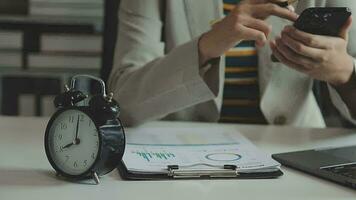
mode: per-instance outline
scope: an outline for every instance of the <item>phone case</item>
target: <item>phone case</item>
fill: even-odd
[[[316,8],[309,8],[304,10],[294,25],[297,29],[313,34],[321,35],[334,36],[339,36],[341,29],[351,15],[352,14],[350,9],[345,7],[318,7]]]

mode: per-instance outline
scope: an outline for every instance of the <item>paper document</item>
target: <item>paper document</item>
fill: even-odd
[[[167,173],[167,165],[177,165],[181,168],[197,169],[202,170],[223,170],[224,165],[235,165],[238,171],[247,173],[260,172],[271,172],[279,170],[280,164],[264,153],[258,150],[253,144],[234,129],[229,130],[217,128],[147,128],[130,129],[126,134],[127,138],[127,143],[125,153],[123,159],[124,164],[129,171],[141,173]]]

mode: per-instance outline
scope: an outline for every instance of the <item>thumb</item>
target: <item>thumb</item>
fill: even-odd
[[[352,26],[352,17],[350,16],[341,29],[340,34],[339,34],[341,38],[346,39],[344,40],[348,41],[349,33],[350,30]]]

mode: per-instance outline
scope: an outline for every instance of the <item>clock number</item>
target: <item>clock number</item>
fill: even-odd
[[[62,146],[60,146],[59,152],[62,153],[64,151]]]
[[[60,128],[62,130],[66,130],[67,128],[67,124],[65,123],[61,123]]]
[[[65,161],[66,163],[68,161],[70,157],[67,155],[64,157],[66,158]]]
[[[62,134],[59,134],[58,137],[59,140],[62,140],[63,136]]]
[[[87,165],[88,165],[87,160],[85,160],[83,162],[85,168]]]
[[[74,118],[73,114],[72,116],[69,116],[69,123],[74,123],[75,118]]]
[[[91,158],[94,159],[95,159],[95,153],[92,153]]]
[[[75,161],[73,165],[76,169],[78,166],[77,161]]]

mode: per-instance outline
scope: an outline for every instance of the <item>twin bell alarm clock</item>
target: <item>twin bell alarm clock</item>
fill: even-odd
[[[57,173],[57,175],[73,181],[77,181],[92,178],[99,185],[99,177],[110,172],[118,166],[121,161],[125,148],[125,135],[123,126],[118,117],[120,109],[118,104],[113,98],[113,94],[106,95],[105,83],[101,79],[87,75],[79,75],[73,77],[71,81],[71,87],[66,86],[65,92],[57,96],[54,101],[55,106],[57,110],[49,121],[45,133],[45,152],[50,163]],[[94,80],[100,83],[101,89],[101,93],[90,97],[82,92],[75,89],[78,78],[85,78]]]

